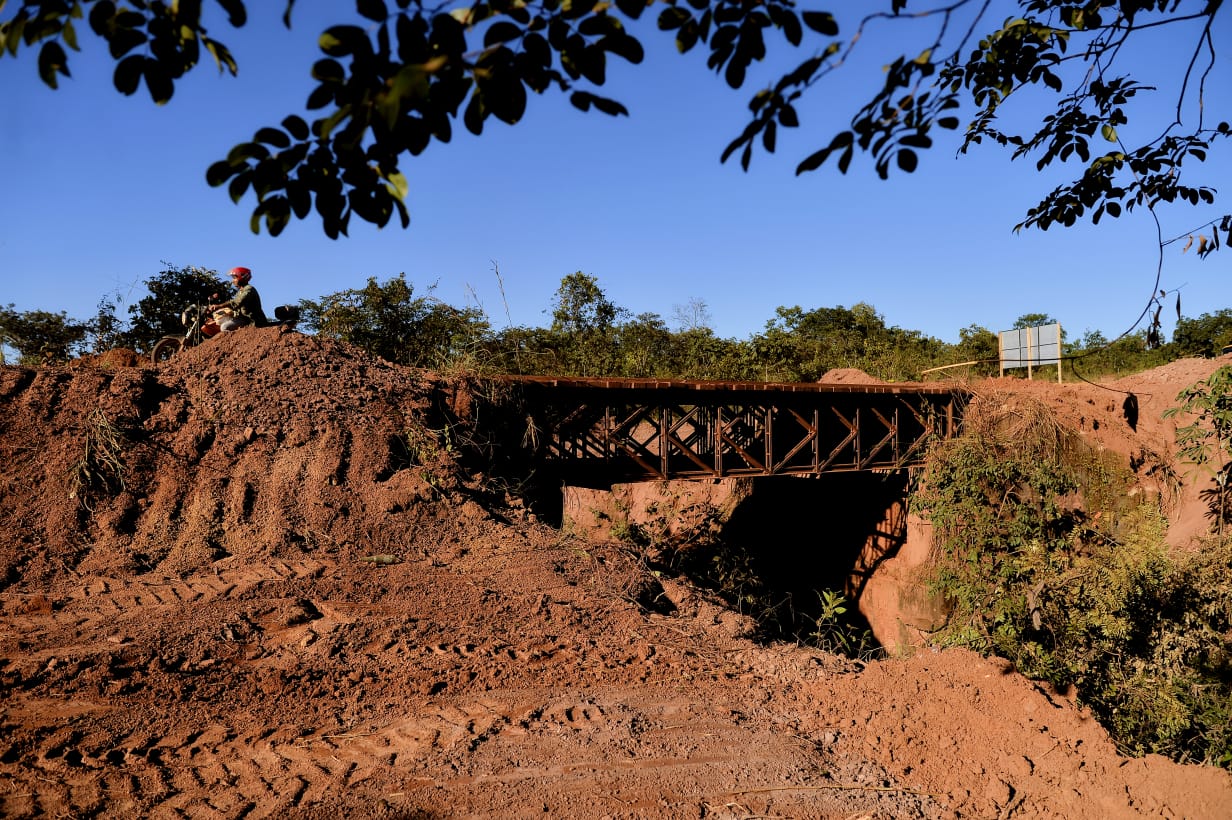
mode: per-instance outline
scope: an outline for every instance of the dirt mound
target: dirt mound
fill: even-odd
[[[1090,716],[993,662],[960,650],[862,666],[796,646],[759,646],[746,638],[750,623],[684,582],[659,578],[621,547],[588,543],[542,525],[519,506],[494,507],[453,459],[440,404],[448,392],[431,375],[375,361],[344,345],[264,328],[217,339],[160,367],[0,368],[0,569],[0,810],[5,816],[418,817],[448,816],[799,817],[1221,817],[1232,799],[1232,777],[1217,769],[1122,758]],[[1117,416],[1102,397],[1079,414],[1110,437]]]
[[[144,364],[144,358],[131,349],[125,348],[115,348],[96,354],[84,355],[70,362],[69,366],[75,368],[96,368],[109,369],[123,367],[137,367]]]
[[[837,368],[828,371],[817,381],[822,384],[856,384],[860,385],[871,384],[881,384],[885,383],[858,368]]]
[[[1052,381],[992,378],[968,386],[979,400],[996,401],[999,394],[1027,397],[1043,403],[1062,426],[1079,434],[1093,448],[1114,453],[1137,475],[1139,491],[1162,497],[1170,520],[1168,543],[1182,549],[1209,529],[1206,506],[1198,494],[1210,485],[1210,476],[1178,461],[1176,450],[1176,428],[1191,422],[1184,414],[1164,419],[1163,412],[1177,405],[1177,395],[1185,388],[1210,376],[1215,370],[1232,363],[1232,355],[1215,358],[1186,358],[1130,376],[1097,382],[1071,381],[1061,384]]]
[[[247,561],[315,550],[327,555],[356,550],[383,552],[412,550],[420,518],[441,513],[431,501],[455,481],[448,458],[424,425],[432,385],[420,374],[361,357],[356,351],[298,334],[264,328],[189,351],[160,369],[4,370],[0,394],[12,414],[2,433],[12,448],[0,512],[18,538],[0,549],[0,578],[49,582],[67,569],[90,573],[157,572],[177,575],[200,570],[231,554]]]

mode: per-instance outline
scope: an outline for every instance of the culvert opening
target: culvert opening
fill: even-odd
[[[855,472],[806,478],[778,477],[746,479],[739,490],[726,496],[701,483],[665,482],[619,486],[612,489],[609,510],[598,515],[598,526],[607,526],[611,535],[640,544],[652,562],[720,595],[730,607],[754,619],[759,639],[799,641],[830,651],[857,656],[873,655],[881,649],[858,605],[868,579],[882,562],[895,554],[905,541],[908,474]],[[591,511],[598,509],[604,493],[580,489],[573,506]]]

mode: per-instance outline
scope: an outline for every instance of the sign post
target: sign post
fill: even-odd
[[[1027,368],[1029,380],[1033,377],[1033,367],[1056,363],[1058,372],[1058,383],[1063,382],[1061,360],[1061,327],[1059,323],[1054,324],[1003,331],[998,334],[999,342],[1000,375],[1004,376],[1006,368]]]

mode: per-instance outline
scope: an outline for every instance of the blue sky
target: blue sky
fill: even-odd
[[[82,35],[84,52],[69,55],[73,76],[53,92],[38,81],[33,52],[0,60],[4,104],[0,124],[0,303],[90,317],[106,294],[134,301],[145,293],[142,282],[169,263],[217,269],[246,265],[268,305],[314,297],[400,274],[452,305],[481,304],[495,325],[546,325],[559,279],[577,270],[595,275],[611,300],[634,313],[656,312],[671,322],[675,306],[704,299],[718,335],[743,339],[763,328],[778,306],[825,307],[870,302],[889,323],[952,342],[971,323],[1002,331],[1023,313],[1050,313],[1073,338],[1092,328],[1114,337],[1135,323],[1152,294],[1158,260],[1155,225],[1145,212],[1093,226],[1012,233],[1027,209],[1077,167],[1039,174],[1030,160],[1010,161],[1009,153],[989,146],[955,159],[956,141],[926,155],[918,172],[881,181],[859,157],[846,177],[830,167],[796,178],[795,164],[829,139],[878,80],[878,69],[899,44],[893,31],[870,31],[854,58],[813,95],[795,132],[781,131],[776,155],[756,154],[749,174],[718,156],[744,125],[748,97],[776,74],[764,70],[737,92],[707,70],[701,52],[678,57],[667,34],[645,30],[646,62],[633,68],[612,61],[605,93],[627,104],[631,118],[578,113],[559,95],[532,97],[525,119],[513,128],[493,120],[478,139],[456,124],[454,141],[405,160],[412,225],[377,230],[355,219],[349,237],[329,241],[313,221],[293,222],[279,237],[253,236],[248,226],[251,198],[238,205],[203,181],[206,167],[260,127],[304,110],[318,33],[329,23],[353,21],[349,2],[299,0],[290,33],[278,21],[283,3],[252,2],[249,25],[236,33],[218,18],[210,33],[230,45],[241,67],[236,79],[203,64],[179,85],[170,104],[155,108],[144,88],[128,99],[114,91],[106,51]],[[1227,249],[1202,262],[1174,247],[1163,256],[1162,288],[1179,288],[1187,317],[1232,306]],[[1214,212],[1180,207],[1162,210],[1165,237],[1179,234],[1232,207],[1223,197]],[[1229,146],[1223,144],[1199,170],[1201,182],[1227,193],[1232,177]],[[1224,52],[1207,84],[1208,99],[1228,99],[1232,62]]]

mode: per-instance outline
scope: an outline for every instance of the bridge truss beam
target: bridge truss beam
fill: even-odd
[[[922,463],[928,441],[957,434],[963,396],[948,388],[877,385],[763,384],[634,380],[522,378],[518,380],[533,392],[537,385],[545,388],[535,403],[546,409],[537,416],[546,458],[570,474],[611,481],[706,479],[742,476],[819,475],[824,473],[907,468]]]

